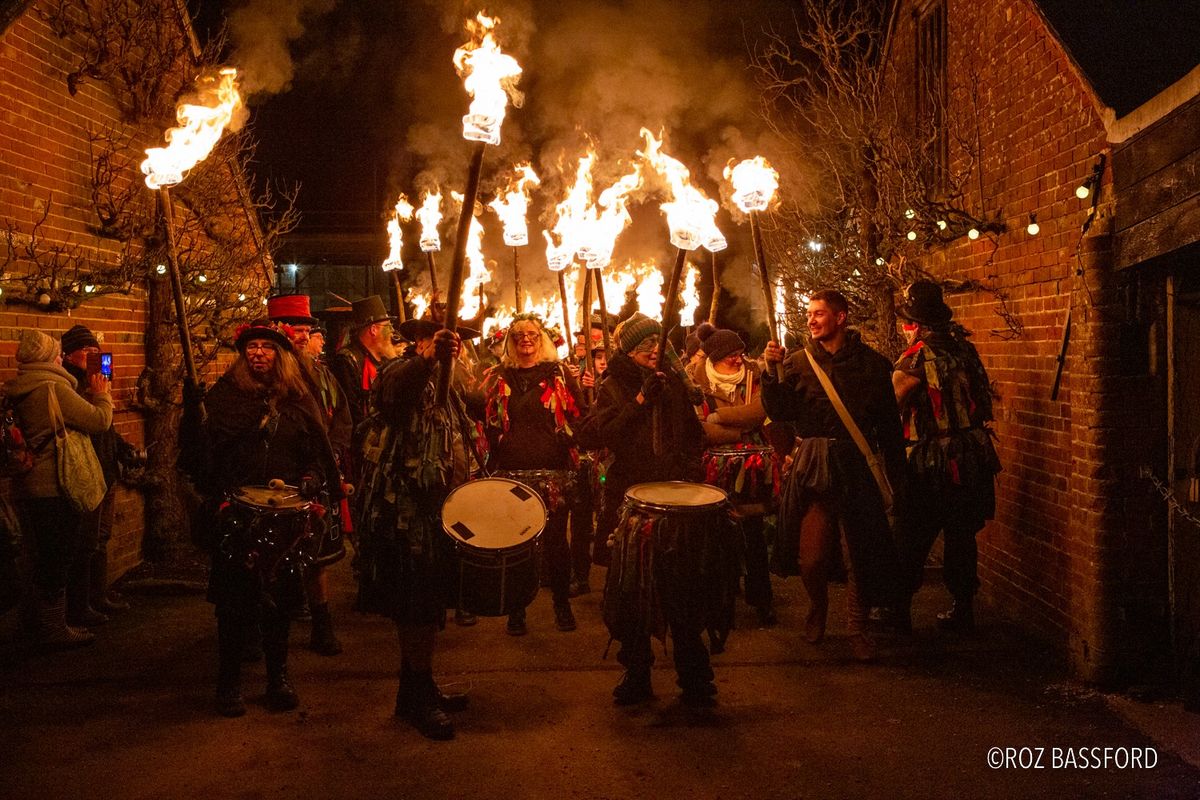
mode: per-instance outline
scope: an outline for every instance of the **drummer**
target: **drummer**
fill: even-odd
[[[453,543],[442,532],[440,518],[442,503],[453,488],[467,479],[476,466],[474,454],[475,434],[456,381],[451,385],[447,404],[437,403],[436,387],[442,359],[456,359],[461,345],[459,335],[430,320],[408,320],[400,325],[400,333],[413,344],[401,357],[383,365],[371,393],[371,413],[363,435],[362,472],[358,521],[360,570],[360,608],[392,618],[396,624],[402,663],[394,715],[405,719],[429,739],[446,740],[454,737],[454,727],[445,712],[465,709],[466,695],[444,695],[433,680],[432,661],[437,631],[445,624]]]
[[[267,674],[266,703],[271,710],[284,711],[296,708],[300,702],[287,672],[289,622],[304,596],[299,573],[291,570],[264,584],[265,577],[247,569],[230,531],[222,530],[227,518],[220,511],[227,497],[241,486],[263,486],[276,479],[298,488],[303,497],[315,498],[325,487],[334,501],[342,499],[337,469],[320,411],[306,384],[288,338],[265,320],[242,326],[236,337],[238,357],[207,395],[190,389],[181,426],[191,446],[201,448],[204,459],[189,457],[196,486],[205,499],[202,516],[212,557],[208,598],[216,607],[219,661],[215,710],[223,716],[236,717],[246,713],[239,681],[244,639],[253,623],[260,619]],[[208,414],[204,426],[199,423],[199,400]]]
[[[592,414],[582,423],[579,444],[590,449],[608,448],[614,459],[606,474],[604,509],[598,535],[606,537],[612,532],[626,490],[637,483],[676,480],[698,481],[702,474],[703,432],[683,380],[683,369],[672,351],[668,350],[668,365],[659,366],[657,350],[661,327],[658,322],[637,312],[619,326],[614,335],[617,351],[610,360]],[[701,631],[670,617],[666,620],[673,639],[675,667],[685,703],[699,706],[711,705],[716,692],[708,653],[701,638]],[[654,658],[650,643],[650,632],[633,625],[610,624],[610,632],[622,645],[617,657],[626,671],[613,693],[616,705],[629,705],[652,699],[651,668]],[[669,603],[663,608],[676,607],[679,603]],[[622,618],[645,616],[637,613]]]
[[[558,361],[557,351],[541,319],[535,314],[518,314],[508,326],[501,363],[485,374],[482,386],[485,404],[484,427],[489,443],[488,469],[494,474],[526,483],[539,492],[549,515],[542,538],[544,555],[553,600],[556,629],[566,632],[577,629],[570,602],[571,555],[567,538],[567,523],[579,458],[573,432],[580,416],[581,394],[577,382]],[[507,630],[510,635],[524,635],[527,630],[524,608],[509,615]]]
[[[711,328],[699,333],[700,358],[688,365],[689,374],[704,396],[700,411],[707,446],[711,449],[706,456],[706,479],[718,485],[713,473],[720,458],[711,448],[732,445],[764,445],[763,427],[767,420],[760,393],[761,371],[757,363],[744,359],[745,344],[737,333],[731,330]],[[761,626],[771,626],[777,623],[769,574],[768,550],[765,535],[765,517],[772,509],[762,502],[739,503],[735,503],[742,521],[746,542],[745,600],[755,609]],[[759,479],[764,482],[766,490],[774,496],[772,459],[761,459]],[[720,486],[734,496],[731,486]]]

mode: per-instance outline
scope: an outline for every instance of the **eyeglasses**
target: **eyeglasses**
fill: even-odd
[[[517,332],[512,332],[509,334],[511,338],[518,341],[527,340],[536,340],[541,336],[540,332],[534,331],[521,331]]]
[[[246,345],[245,349],[248,353],[252,351],[259,352],[274,352],[276,348],[275,344],[264,342],[253,342]]]

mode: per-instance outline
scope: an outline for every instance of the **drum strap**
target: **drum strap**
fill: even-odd
[[[804,351],[812,368],[827,396],[858,449],[865,458],[881,494],[885,510],[890,513],[893,506],[893,492],[879,456],[870,447],[859,427],[845,406],[831,380],[817,362],[807,347]]]

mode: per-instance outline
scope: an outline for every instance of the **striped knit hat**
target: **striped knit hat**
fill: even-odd
[[[661,335],[661,325],[656,321],[638,312],[636,312],[621,324],[617,334],[618,346],[621,352],[630,353],[642,342],[647,338],[651,336]]]

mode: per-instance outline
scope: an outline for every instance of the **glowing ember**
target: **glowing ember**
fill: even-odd
[[[180,103],[175,115],[180,126],[168,129],[164,134],[169,146],[162,148],[150,148],[145,151],[147,156],[141,165],[147,187],[158,189],[179,183],[194,166],[208,156],[235,115],[243,106],[236,85],[236,68],[222,68],[217,74],[199,78],[196,90],[196,103]]]
[[[643,128],[640,135],[646,140],[645,149],[638,152],[668,184],[670,199],[660,206],[667,216],[672,245],[691,252],[702,246],[714,253],[723,249],[728,245],[715,223],[715,216],[719,205],[690,184],[690,172],[681,162],[662,152],[662,141],[655,139],[650,131]]]
[[[472,40],[455,51],[453,62],[458,73],[464,80],[465,89],[472,98],[469,113],[463,117],[464,138],[471,141],[479,141],[499,146],[501,129],[509,99],[519,108],[524,98],[516,86],[523,70],[515,59],[502,52],[493,34],[500,20],[480,12],[475,20],[467,20],[467,28]]]
[[[516,166],[516,175],[506,191],[495,198],[489,206],[500,218],[504,227],[504,243],[511,247],[528,245],[528,229],[526,219],[530,188],[540,184],[540,180],[529,163]]]
[[[438,252],[440,248],[440,236],[438,230],[438,226],[442,219],[440,207],[442,197],[440,189],[434,192],[425,192],[422,201],[422,206],[414,212],[421,226],[420,247],[423,252]]]
[[[692,327],[695,323],[695,315],[700,305],[700,298],[697,284],[699,273],[695,266],[688,264],[683,288],[680,294],[680,324],[685,327]]]
[[[468,319],[475,317],[481,310],[479,290],[493,278],[489,269],[488,270],[482,249],[483,228],[478,219],[472,214],[466,249],[466,254],[469,272],[463,283],[460,311],[461,318]],[[452,191],[450,196],[461,205],[464,198],[462,194]],[[460,213],[471,213],[471,209],[465,209]]]
[[[779,179],[777,171],[761,156],[757,156],[753,159],[744,160],[736,165],[729,164],[724,171],[724,177],[732,183],[734,192],[731,198],[741,211],[747,213],[766,210],[778,189]]]
[[[585,243],[585,236],[592,218],[590,197],[592,188],[591,170],[596,158],[594,152],[590,150],[578,162],[575,181],[565,197],[555,208],[556,219],[552,231],[543,231],[547,244],[546,256],[549,268],[554,271],[562,271],[572,263],[576,254]]]
[[[384,272],[403,269],[401,253],[403,244],[401,222],[406,222],[412,219],[414,209],[405,196],[401,194],[395,206],[393,216],[389,219],[387,227],[389,239],[389,253],[382,265]]]

